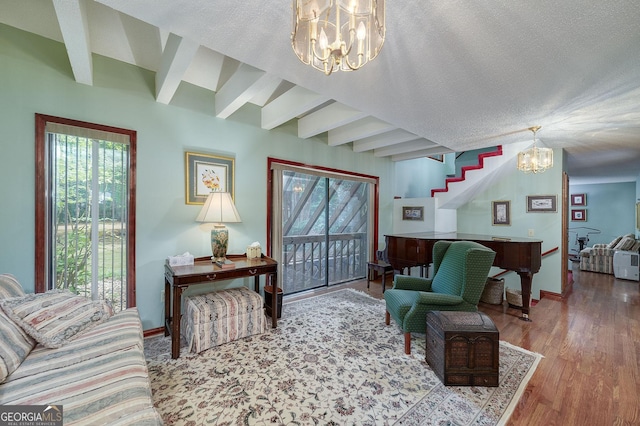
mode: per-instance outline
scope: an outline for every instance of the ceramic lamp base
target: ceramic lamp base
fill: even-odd
[[[213,258],[214,261],[225,261],[228,245],[228,230],[223,224],[222,226],[216,225],[211,231],[211,246]]]

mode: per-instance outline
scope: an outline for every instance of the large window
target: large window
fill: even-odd
[[[135,305],[135,132],[88,123],[41,115],[36,116],[36,290],[65,289],[97,299],[110,299],[117,311]]]

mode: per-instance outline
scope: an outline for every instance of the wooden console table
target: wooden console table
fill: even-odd
[[[236,265],[232,268],[222,268],[214,264],[209,257],[196,258],[193,265],[179,266],[170,266],[167,261],[165,265],[165,336],[171,335],[171,350],[172,358],[178,358],[180,353],[180,329],[182,294],[189,286],[194,285],[210,284],[212,282],[239,278],[254,277],[254,290],[259,293],[259,275],[266,275],[265,285],[271,285],[277,288],[277,261],[263,255],[261,258],[247,259],[246,255],[229,255],[226,257]],[[277,307],[277,291],[272,291],[272,307]],[[277,315],[272,315],[272,327],[277,328]]]

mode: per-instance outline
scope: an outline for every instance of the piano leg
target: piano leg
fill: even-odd
[[[524,321],[531,321],[529,318],[529,313],[531,293],[532,282],[533,274],[529,272],[517,272],[520,277],[521,281],[522,300],[523,304],[522,311],[522,317],[519,318]]]

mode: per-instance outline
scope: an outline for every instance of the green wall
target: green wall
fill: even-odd
[[[557,251],[543,258],[541,270],[534,275],[532,286],[532,298],[539,299],[540,289],[555,293],[561,294],[561,275],[563,270],[561,265],[562,197],[562,174],[564,159],[562,150],[554,149],[554,168],[539,174],[525,174],[516,170],[514,159],[512,172],[502,178],[499,183],[480,194],[472,201],[457,210],[458,232],[511,237],[528,237],[529,230],[533,230],[533,238],[543,240],[542,253],[558,247]],[[527,213],[526,195],[557,195],[557,211],[553,213]],[[505,200],[510,200],[511,226],[492,226],[492,201]],[[510,272],[502,276],[506,287],[520,289],[520,278],[516,273]],[[492,274],[500,271],[495,268]],[[534,320],[535,311],[531,311]]]
[[[34,114],[39,113],[137,130],[137,265],[136,272],[137,302],[144,328],[149,329],[163,326],[163,303],[159,300],[163,286],[163,265],[167,256],[189,251],[197,256],[210,254],[208,227],[194,222],[200,207],[185,204],[184,151],[204,152],[236,157],[235,182],[236,205],[244,222],[230,225],[230,253],[241,253],[254,240],[266,245],[266,198],[267,156],[380,176],[380,235],[390,232],[393,194],[393,164],[389,159],[377,158],[370,153],[354,153],[350,146],[329,147],[324,138],[298,139],[296,124],[289,124],[271,131],[260,129],[260,109],[249,104],[226,120],[214,117],[214,93],[183,83],[169,106],[154,101],[155,86],[153,73],[133,66],[93,55],[94,86],[87,86],[74,82],[64,45],[0,24],[0,122],[3,130],[0,134],[0,198],[2,205],[0,212],[0,272],[15,274],[27,291],[34,291]]]
[[[446,176],[455,174],[455,153],[450,153],[443,156],[443,162],[426,157],[398,162],[395,163],[395,178],[396,185],[394,196],[405,198],[423,198],[431,196],[431,189],[444,187]]]
[[[138,135],[137,180],[137,303],[145,329],[161,327],[163,307],[160,297],[163,286],[163,263],[167,256],[188,251],[199,257],[210,253],[208,227],[194,222],[200,207],[185,204],[184,151],[194,151],[236,157],[236,205],[244,222],[230,225],[230,252],[243,252],[247,244],[256,241],[266,245],[266,198],[267,156],[380,176],[379,237],[392,232],[393,196],[406,198],[430,196],[431,187],[443,185],[445,176],[454,172],[454,160],[448,155],[444,163],[423,159],[394,163],[387,159],[374,157],[371,153],[354,153],[349,145],[329,148],[324,137],[299,140],[294,122],[270,131],[260,129],[260,109],[248,104],[225,121],[214,117],[214,93],[183,82],[169,106],[155,102],[154,74],[143,69],[94,55],[94,86],[75,84],[64,45],[0,24],[0,121],[3,131],[0,136],[0,197],[2,204],[0,211],[0,271],[15,274],[28,292],[34,290],[34,113],[41,113],[136,130]],[[466,232],[526,237],[529,229],[534,229],[535,237],[544,240],[543,251],[560,245],[562,151],[557,151],[555,168],[540,175],[525,175],[515,172],[458,210],[458,231]],[[556,253],[544,259],[542,270],[534,276],[533,297],[538,298],[540,288],[560,293],[560,254]],[[558,213],[526,213],[526,194],[558,194]],[[491,200],[511,200],[512,227],[491,227]],[[510,273],[505,276],[508,287],[519,288],[518,275]]]

